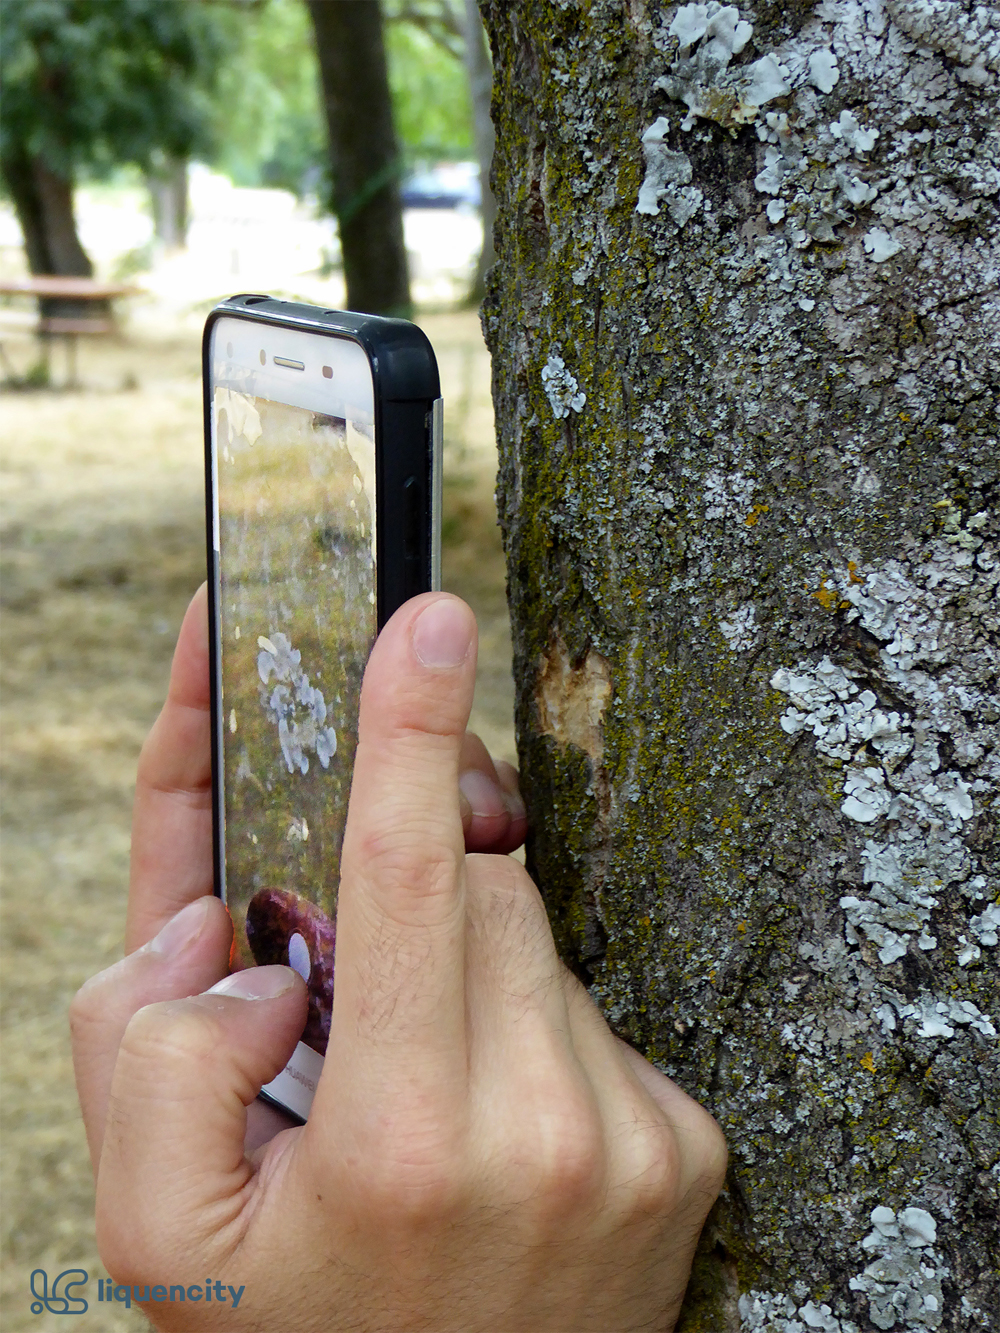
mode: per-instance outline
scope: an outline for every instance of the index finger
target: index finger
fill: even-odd
[[[367,666],[361,697],[359,736],[343,850],[338,905],[334,1000],[328,1056],[337,1062],[340,1096],[347,1087],[364,1101],[367,1090],[415,1085],[445,1087],[465,1080],[464,901],[464,840],[458,796],[459,760],[473,695],[476,655],[476,626],[471,610],[455,596],[428,593],[403,606],[381,632]]]
[[[182,623],[173,659],[167,699],[140,753],[133,810],[129,900],[126,929],[126,952],[131,952],[151,939],[169,919],[195,898],[213,892],[211,775],[207,584],[202,584],[190,603]]]

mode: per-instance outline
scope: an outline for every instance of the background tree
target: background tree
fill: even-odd
[[[82,170],[99,171],[127,161],[150,169],[158,152],[182,161],[205,144],[209,92],[223,50],[217,12],[214,7],[177,0],[6,0],[0,32],[0,63],[4,92],[0,150],[0,167],[21,224],[31,272],[88,277],[93,270],[76,234],[72,203],[73,182]]]
[[[672,6],[653,0],[485,0],[494,53],[498,261],[486,313],[501,457],[499,492],[515,643],[521,773],[535,828],[528,861],[545,891],[561,948],[616,1028],[715,1112],[732,1146],[728,1189],[706,1229],[681,1328],[780,1332],[989,1328],[998,1310],[998,887],[998,378],[1000,371],[997,80],[1000,57],[991,11],[952,0]]]
[[[211,161],[240,186],[286,188],[299,195],[328,194],[330,167],[318,67],[309,11],[302,0],[267,0],[241,17],[227,60],[221,66],[214,104],[213,139],[217,145]],[[400,153],[406,168],[439,160],[460,160],[474,153],[469,93],[462,63],[464,46],[456,7],[448,0],[410,5],[387,0],[382,5],[392,116]]]
[[[154,224],[154,232],[158,240],[168,249],[182,248],[186,241],[189,207],[189,181],[187,160],[179,157],[159,155],[147,173],[147,186],[149,190]]]
[[[474,151],[479,167],[483,243],[469,292],[470,302],[478,306],[485,293],[485,277],[494,260],[492,232],[496,209],[490,182],[494,135],[490,111],[492,87],[492,67],[477,0],[381,0],[389,32],[390,62],[397,122],[412,156],[448,158]],[[463,62],[468,86],[460,89],[455,86],[456,63]],[[437,60],[428,44],[418,42],[421,35],[437,49]],[[419,70],[419,90],[413,76]],[[413,132],[418,126],[419,144]]]
[[[404,315],[410,313],[409,279],[403,233],[400,182],[403,166],[394,128],[379,4],[362,0],[309,0],[318,56],[328,130],[333,212],[338,220],[349,308],[370,313]]]
[[[491,171],[494,151],[495,137],[490,111],[492,96],[492,67],[477,0],[465,0],[464,10],[463,47],[472,105],[476,152],[479,168],[483,243],[470,292],[470,300],[478,306],[485,296],[487,275],[495,260],[493,230],[496,214],[496,203],[491,181]]]

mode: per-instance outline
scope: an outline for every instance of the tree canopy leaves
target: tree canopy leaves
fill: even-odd
[[[51,170],[68,179],[103,173],[128,162],[148,171],[163,157],[207,160],[241,185],[282,187],[298,193],[324,193],[329,167],[315,51],[308,12],[302,0],[3,0],[0,51],[4,104],[0,150],[42,160]],[[461,5],[454,0],[382,0],[396,131],[407,164],[473,154],[472,112],[462,54]]]
[[[309,15],[303,0],[268,0],[248,14],[242,15],[234,45],[222,67],[215,107],[216,165],[242,186],[276,186],[300,193],[328,193],[323,181],[328,175],[327,138],[320,98],[317,63]],[[462,60],[461,8],[451,0],[381,0],[396,133],[406,163],[460,157],[473,154],[472,122],[467,79]]]
[[[0,42],[0,73],[5,91],[1,146],[42,160],[50,169],[69,179],[80,169],[99,171],[127,161],[147,168],[158,151],[180,158],[210,150],[211,92],[225,51],[226,23],[219,7],[182,0],[4,0]]]

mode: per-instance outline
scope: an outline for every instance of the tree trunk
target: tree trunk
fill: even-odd
[[[158,170],[147,175],[147,184],[150,194],[156,239],[168,250],[184,249],[187,234],[189,202],[188,193],[188,165],[185,159],[169,158],[164,161]]]
[[[13,145],[2,159],[2,174],[16,211],[23,236],[31,274],[81,277],[92,277],[93,267],[78,238],[73,209],[73,185],[68,178],[52,170],[42,160]],[[83,313],[94,314],[95,303],[45,298],[39,303],[42,316],[75,317]]]
[[[493,230],[496,214],[496,203],[490,180],[495,138],[490,111],[492,94],[492,69],[477,0],[465,0],[464,31],[464,51],[473,112],[474,132],[479,170],[483,243],[469,295],[469,303],[478,307],[485,296],[487,275],[495,260]]]
[[[485,0],[494,56],[498,259],[486,308],[500,453],[499,505],[508,561],[522,780],[534,826],[528,861],[545,893],[561,949],[615,1027],[715,1113],[731,1144],[731,1177],[704,1235],[680,1328],[782,1332],[991,1328],[1000,1306],[998,1239],[1000,932],[998,533],[1000,527],[997,38],[990,11],[947,0],[827,0],[823,5],[661,6],[653,0]]]
[[[329,137],[334,212],[338,218],[349,309],[384,315],[407,315],[411,309],[400,191],[401,160],[394,129],[379,5],[371,0],[309,0],[318,54]]]

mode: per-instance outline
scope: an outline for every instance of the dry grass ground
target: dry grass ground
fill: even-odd
[[[175,632],[188,599],[204,574],[199,346],[193,328],[156,335],[147,326],[117,343],[80,349],[81,391],[8,393],[0,405],[3,485],[2,792],[4,813],[2,974],[3,1256],[0,1326],[6,1333],[64,1327],[62,1316],[30,1314],[29,1273],[38,1266],[52,1276],[70,1266],[103,1276],[94,1245],[90,1170],[74,1094],[66,1026],[67,1005],[84,978],[120,957],[128,856],[131,789],[137,752],[163,697]],[[465,596],[480,617],[481,655],[475,725],[495,754],[512,758],[510,658],[501,551],[492,502],[494,466],[488,359],[474,315],[429,316],[423,323],[438,352],[446,399],[445,586]],[[147,1328],[141,1314],[94,1303],[94,1281],[89,1312],[71,1320],[78,1333]],[[10,361],[27,365],[30,345],[7,345]]]

